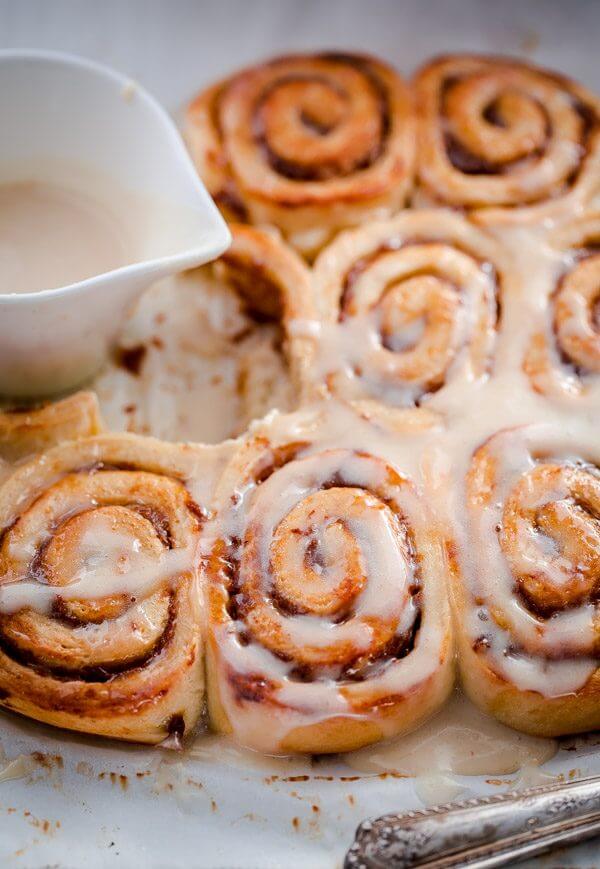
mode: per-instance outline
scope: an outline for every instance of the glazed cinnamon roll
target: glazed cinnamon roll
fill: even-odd
[[[61,727],[133,741],[157,743],[174,734],[180,737],[197,722],[203,699],[203,671],[196,547],[204,514],[184,484],[191,468],[201,469],[202,456],[196,448],[168,445],[130,435],[102,435],[61,445],[22,466],[0,488],[0,705],[29,717]]]
[[[495,242],[460,216],[440,209],[406,212],[389,221],[344,233],[319,255],[314,271],[314,292],[323,323],[322,338],[313,372],[316,383],[323,382],[331,393],[352,400],[375,400],[391,406],[408,406],[423,403],[439,390],[472,382],[485,376],[492,364],[496,332],[500,288],[507,275],[502,252]]]
[[[71,396],[56,402],[43,405],[0,409],[0,458],[10,462],[42,451],[61,441],[74,439],[100,433],[102,426],[96,395],[91,392],[79,392]]]
[[[458,586],[461,668],[466,690],[473,701],[506,724],[532,734],[553,736],[597,729],[600,725],[600,703],[598,592],[600,556],[599,512],[600,508],[600,453],[597,436],[573,436],[545,424],[500,431],[475,452],[467,480],[467,509],[469,533],[463,553],[463,581]]]
[[[410,92],[396,72],[378,59],[356,54],[328,53],[282,57],[247,69],[201,93],[188,107],[187,132],[193,157],[212,194],[228,215],[245,216],[253,223],[274,223],[304,254],[313,255],[338,228],[392,214],[403,205],[412,180],[414,153],[414,122]]]
[[[476,218],[483,221],[537,219],[549,216],[566,217],[587,204],[597,191],[600,168],[600,104],[597,98],[580,85],[554,73],[512,59],[459,55],[440,58],[425,65],[417,75],[415,83],[418,118],[418,176],[426,197],[430,201],[476,210]]]
[[[225,472],[217,494],[214,542],[205,562],[210,630],[207,651],[209,713],[214,729],[231,734],[240,743],[268,753],[346,751],[414,728],[445,701],[452,679],[452,637],[447,604],[442,540],[424,497],[410,477],[387,460],[358,448],[328,447],[304,439],[297,427],[293,438],[263,427],[241,445]],[[323,435],[327,423],[321,421],[314,427]]]
[[[556,282],[548,295],[546,317],[541,330],[534,334],[524,360],[524,368],[535,391],[557,398],[600,395],[600,217],[595,216],[576,220],[552,235],[552,242],[564,254]]]

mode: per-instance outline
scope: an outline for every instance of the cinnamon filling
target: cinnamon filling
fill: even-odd
[[[391,130],[391,120],[387,93],[382,81],[358,58],[341,54],[326,54],[317,56],[324,60],[351,67],[359,72],[370,89],[378,115],[377,132],[367,150],[360,155],[342,152],[318,163],[302,162],[301,153],[294,159],[279,152],[271,140],[267,113],[270,100],[285,88],[301,88],[310,98],[314,94],[314,102],[299,106],[298,119],[303,127],[317,138],[323,139],[335,133],[339,124],[344,124],[351,109],[353,94],[345,92],[333,79],[309,72],[283,75],[265,88],[256,102],[253,119],[253,134],[271,168],[280,175],[293,181],[304,182],[319,182],[346,177],[369,168],[379,159],[385,148]]]

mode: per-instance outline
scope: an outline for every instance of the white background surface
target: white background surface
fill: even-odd
[[[115,66],[139,80],[171,109],[178,107],[201,85],[249,61],[294,49],[345,47],[377,52],[394,62],[405,74],[410,72],[430,54],[471,49],[524,55],[577,77],[583,82],[600,90],[599,40],[600,36],[600,3],[595,0],[209,0],[30,0],[0,0],[0,47],[34,47],[60,49],[86,55]]]
[[[189,769],[170,768],[157,772],[157,753],[71,737],[6,716],[0,719],[0,738],[8,756],[39,749],[61,754],[64,768],[47,771],[40,767],[27,778],[0,783],[0,866],[43,867],[182,867],[339,867],[356,823],[365,816],[419,805],[410,781],[309,782],[265,784],[264,773],[252,771],[242,774],[225,766],[196,763]],[[463,49],[517,54],[561,70],[600,90],[600,2],[564,0],[397,0],[284,0],[214,0],[210,3],[181,0],[0,0],[0,48],[33,47],[71,51],[111,64],[143,83],[175,113],[201,85],[241,65],[270,54],[309,48],[355,48],[382,54],[407,74],[430,54]],[[578,754],[561,752],[553,765],[554,771],[576,768],[583,774],[600,771],[598,752],[592,745]],[[548,858],[540,863],[547,869],[574,865],[591,869],[600,865],[593,846],[577,854]],[[129,776],[127,790],[110,780],[110,772]],[[464,780],[471,792],[490,792],[490,785]]]

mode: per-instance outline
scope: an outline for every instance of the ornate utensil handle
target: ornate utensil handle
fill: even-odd
[[[451,869],[456,866],[472,869],[490,869],[503,866],[600,835],[600,776],[578,781],[458,802],[395,815],[385,815],[373,821],[365,821],[358,827],[355,840],[345,857],[345,869],[411,869],[416,866],[431,869]]]

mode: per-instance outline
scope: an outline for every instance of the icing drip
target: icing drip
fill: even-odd
[[[506,775],[525,767],[539,766],[555,755],[558,746],[555,740],[532,737],[514,731],[481,712],[464,697],[457,692],[441,711],[418,730],[400,739],[370,747],[345,755],[344,762],[361,773],[374,774],[389,772],[412,776],[426,777],[434,772],[450,775]]]

